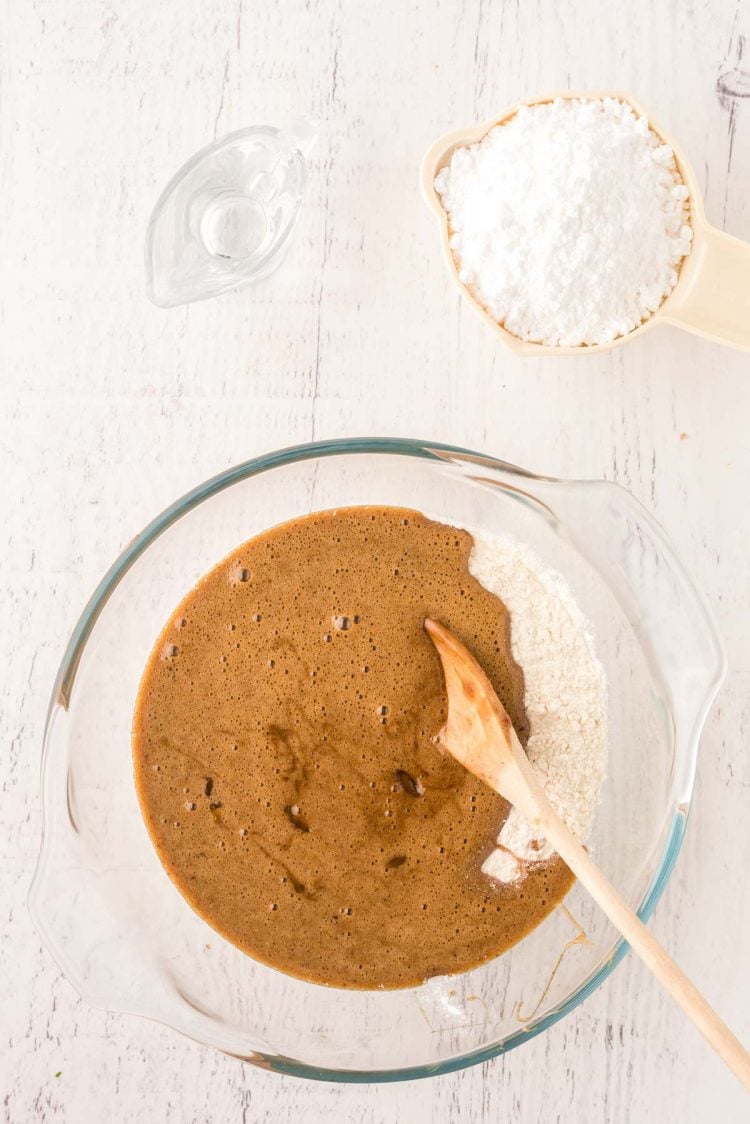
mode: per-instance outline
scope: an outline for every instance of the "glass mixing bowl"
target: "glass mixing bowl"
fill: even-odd
[[[162,869],[141,818],[132,777],[130,728],[140,676],[153,643],[172,610],[200,576],[242,541],[284,520],[320,509],[359,504],[412,506],[435,518],[511,536],[530,545],[545,564],[563,574],[593,628],[596,650],[608,676],[609,770],[590,845],[607,875],[644,918],[653,910],[678,853],[692,792],[699,734],[725,669],[721,644],[707,605],[652,518],[626,491],[610,483],[543,479],[494,459],[453,447],[400,440],[346,440],[301,446],[249,461],[201,485],[160,515],[130,544],[97,588],[71,638],[55,685],[45,736],[42,770],[44,837],[29,902],[39,932],[65,974],[85,999],[98,1006],[156,1019],[207,1045],[274,1071],[338,1081],[385,1081],[437,1074],[482,1061],[519,1045],[569,1012],[606,979],[625,951],[617,934],[577,885],[542,924],[508,953],[460,976],[435,978],[420,987],[394,991],[348,991],[302,982],[255,961],[224,940],[192,911]]]

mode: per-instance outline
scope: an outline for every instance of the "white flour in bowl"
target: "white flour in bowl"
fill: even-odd
[[[657,309],[676,284],[678,267],[691,248],[688,195],[670,148],[629,105],[617,98],[589,100],[558,99],[550,103],[521,107],[513,117],[492,129],[477,145],[455,149],[449,165],[439,172],[434,184],[449,218],[453,254],[463,283],[498,323],[520,338],[553,346],[579,346],[605,343],[630,332]]]
[[[523,670],[525,679],[525,704],[530,730],[526,751],[553,806],[579,840],[585,841],[592,823],[604,777],[607,753],[606,690],[604,670],[594,654],[587,623],[562,576],[544,567],[530,549],[507,537],[495,537],[469,529],[474,541],[469,564],[471,575],[506,604],[511,617],[512,654]],[[526,863],[547,860],[553,852],[544,839],[537,836],[522,815],[513,807],[498,837],[498,847],[485,859],[483,872],[506,883],[522,877]]]

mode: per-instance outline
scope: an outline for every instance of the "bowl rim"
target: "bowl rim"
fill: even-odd
[[[671,551],[667,538],[649,512],[622,486],[610,481],[558,478],[536,474],[495,457],[450,444],[416,439],[365,437],[315,441],[287,447],[246,460],[205,480],[168,506],[126,545],[94,590],[74,628],[60,664],[50,700],[44,729],[41,762],[41,847],[27,896],[27,907],[46,948],[70,983],[88,1003],[106,1010],[135,1015],[166,1026],[205,1047],[206,1042],[153,1015],[123,1006],[96,1004],[80,989],[36,906],[48,852],[48,769],[53,719],[58,708],[67,709],[79,660],[96,622],[116,586],[149,545],[172,524],[208,498],[241,481],[276,467],[322,457],[357,454],[393,454],[445,463],[446,454],[485,465],[528,481],[609,488],[623,493]],[[392,1082],[437,1076],[489,1061],[539,1035],[575,1009],[608,978],[629,950],[627,943],[620,938],[603,964],[569,997],[532,1026],[520,1030],[504,1040],[437,1063],[384,1070],[351,1070],[314,1066],[282,1056],[229,1054],[272,1071],[307,1079],[351,1084]],[[694,785],[698,743],[707,715],[726,672],[726,657],[712,613],[700,589],[677,557],[684,577],[703,613],[715,641],[716,670],[690,735],[690,764],[688,797],[677,805],[658,867],[636,911],[643,922],[651,916],[674,867],[682,843]]]

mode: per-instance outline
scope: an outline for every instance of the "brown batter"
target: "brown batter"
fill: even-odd
[[[503,604],[468,573],[471,536],[406,509],[362,507],[315,514],[283,525],[246,543],[201,580],[176,611],[153,651],[140,688],[133,729],[135,778],[144,818],[163,865],[191,906],[224,936],[252,956],[296,976],[329,985],[366,988],[411,986],[433,975],[463,971],[506,950],[538,923],[565,894],[573,878],[559,859],[532,868],[520,885],[500,886],[479,871],[507,815],[507,804],[436,747],[434,740],[447,715],[439,658],[422,627],[425,616],[438,618],[465,642],[483,665],[524,743],[527,735],[522,672],[511,657],[509,615]]]

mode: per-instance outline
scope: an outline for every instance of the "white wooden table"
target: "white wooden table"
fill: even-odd
[[[663,327],[622,350],[587,360],[520,361],[504,351],[460,303],[444,277],[433,222],[418,197],[417,170],[422,149],[445,128],[484,119],[522,95],[568,87],[630,89],[683,144],[704,189],[709,220],[750,240],[750,99],[731,95],[750,92],[750,11],[731,0],[610,5],[590,0],[439,0],[406,5],[400,0],[181,0],[5,0],[0,28],[0,134],[2,362],[0,380],[2,671],[0,693],[0,1116],[5,1121],[137,1122],[386,1121],[656,1122],[748,1119],[748,1101],[691,1028],[632,959],[576,1013],[527,1046],[488,1065],[432,1081],[377,1088],[318,1085],[270,1075],[205,1050],[155,1025],[91,1009],[79,1000],[40,945],[24,906],[39,836],[38,761],[47,698],[66,639],[93,585],[126,542],[163,506],[205,477],[256,453],[313,438],[348,435],[410,435],[468,445],[549,474],[616,478],[654,511],[695,572],[721,623],[731,670],[704,737],[695,804],[683,852],[653,922],[654,929],[738,1032],[750,1040],[750,897],[748,893],[750,780],[749,358]],[[164,313],[144,297],[142,243],[150,208],[172,172],[206,141],[249,123],[277,123],[302,110],[320,115],[326,134],[313,159],[311,197],[286,267],[266,286]]]

